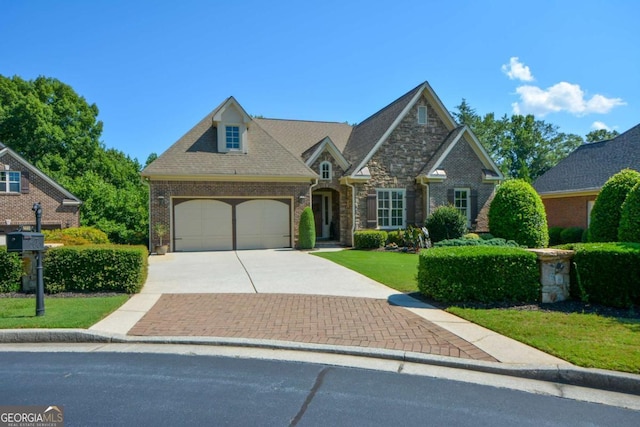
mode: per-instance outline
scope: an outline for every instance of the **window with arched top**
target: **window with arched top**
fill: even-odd
[[[331,170],[332,166],[330,162],[326,161],[325,161],[320,164],[320,176],[322,180],[331,180],[331,176],[332,176]]]

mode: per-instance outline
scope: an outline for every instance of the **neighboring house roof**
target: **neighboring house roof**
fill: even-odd
[[[263,177],[267,176],[277,178],[314,178],[318,175],[307,167],[302,160],[286,149],[254,121],[250,125],[248,131],[248,148],[246,153],[222,153],[217,150],[217,133],[213,125],[214,118],[225,105],[233,98],[231,96],[205,117],[153,162],[142,171],[142,176],[169,177],[176,179],[182,178],[209,177],[234,175],[240,177]]]
[[[593,143],[588,143],[582,145],[535,181],[534,187],[541,195],[593,191],[598,191],[610,177],[623,169],[628,168],[640,171],[640,124],[612,139]]]
[[[344,151],[347,142],[352,131],[352,127],[346,123],[311,121],[273,119],[255,118],[254,121],[275,139],[295,155],[301,158],[303,153],[315,145],[323,141],[325,137],[329,137],[333,143],[340,151]]]
[[[82,201],[40,170],[5,145],[0,142],[0,159],[6,154],[21,164],[32,173],[38,176],[53,187],[63,195],[64,199],[62,200],[62,204],[68,206],[78,206],[82,204]]]

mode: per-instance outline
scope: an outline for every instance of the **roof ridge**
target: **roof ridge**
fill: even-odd
[[[317,123],[340,124],[351,126],[353,125],[350,125],[346,122],[329,121],[323,120],[317,120],[295,119],[274,118],[260,117],[253,117],[254,120],[261,120],[284,121],[298,122]]]
[[[424,81],[417,86],[407,92],[396,99],[367,118],[361,122],[356,125],[355,128],[375,118],[381,114],[386,110],[395,105],[409,95],[413,95],[416,90],[424,85],[428,81]]]

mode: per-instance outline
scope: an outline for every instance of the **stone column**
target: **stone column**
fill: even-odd
[[[541,298],[541,303],[550,303],[563,301],[569,298],[570,286],[570,277],[571,261],[575,251],[546,248],[547,249],[528,249],[532,252],[536,253],[540,270]]]

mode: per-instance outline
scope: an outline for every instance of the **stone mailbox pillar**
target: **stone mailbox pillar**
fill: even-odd
[[[530,249],[530,251],[537,254],[540,271],[541,295],[541,303],[549,303],[563,301],[569,298],[570,286],[570,277],[571,261],[575,251],[546,248],[547,249]]]

